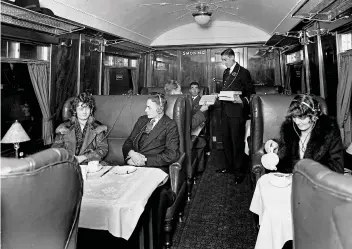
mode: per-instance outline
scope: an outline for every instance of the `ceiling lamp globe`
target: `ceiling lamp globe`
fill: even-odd
[[[197,14],[193,14],[195,22],[200,25],[204,25],[208,23],[210,21],[211,17],[211,13],[195,13]]]

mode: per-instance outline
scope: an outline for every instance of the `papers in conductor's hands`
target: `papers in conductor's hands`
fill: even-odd
[[[200,100],[199,103],[199,105],[214,105],[215,102],[217,97],[216,95],[203,95]]]
[[[240,91],[220,91],[220,92],[219,96],[218,94],[219,100],[225,101],[229,101],[237,103],[242,103],[240,96],[243,93]]]

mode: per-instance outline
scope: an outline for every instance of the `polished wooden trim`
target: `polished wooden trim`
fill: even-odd
[[[264,42],[259,42],[255,43],[248,43],[220,44],[212,44],[196,45],[192,44],[184,45],[180,45],[160,46],[153,46],[153,49],[156,51],[171,50],[186,49],[201,49],[224,48],[230,48],[249,47],[255,47],[262,46],[266,43]]]
[[[15,27],[7,25],[1,24],[1,39],[6,39],[6,38],[10,40],[23,41],[27,43],[43,44],[47,45],[50,44],[58,44],[59,42],[59,38],[54,36],[41,33],[33,30]]]
[[[319,73],[320,91],[320,96],[324,98],[326,98],[327,94],[326,83],[325,71],[323,53],[322,46],[322,42],[320,33],[318,33],[317,36],[318,61],[319,69]],[[320,28],[319,22],[316,22],[316,27],[318,31]]]

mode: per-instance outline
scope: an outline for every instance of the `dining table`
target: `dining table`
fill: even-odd
[[[144,210],[149,198],[157,188],[165,183],[168,179],[168,174],[158,168],[136,167],[129,167],[129,170],[123,170],[122,166],[105,166],[100,170],[94,173],[87,173],[82,167],[82,174],[88,174],[83,177],[84,181],[83,194],[79,223],[79,228],[84,228],[109,231],[109,233],[116,237],[128,240],[132,234]]]
[[[281,249],[286,242],[293,239],[293,226],[291,206],[292,184],[292,174],[268,173],[260,177],[257,182],[250,206],[249,210],[259,216],[259,224],[260,226],[256,242],[255,249]]]

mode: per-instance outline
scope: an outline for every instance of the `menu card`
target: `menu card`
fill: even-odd
[[[199,103],[199,105],[214,105],[215,102],[217,97],[216,95],[203,95],[200,100]]]
[[[219,96],[218,94],[219,100],[225,101],[229,101],[238,103],[242,103],[240,96],[243,93],[240,91],[220,91]]]

